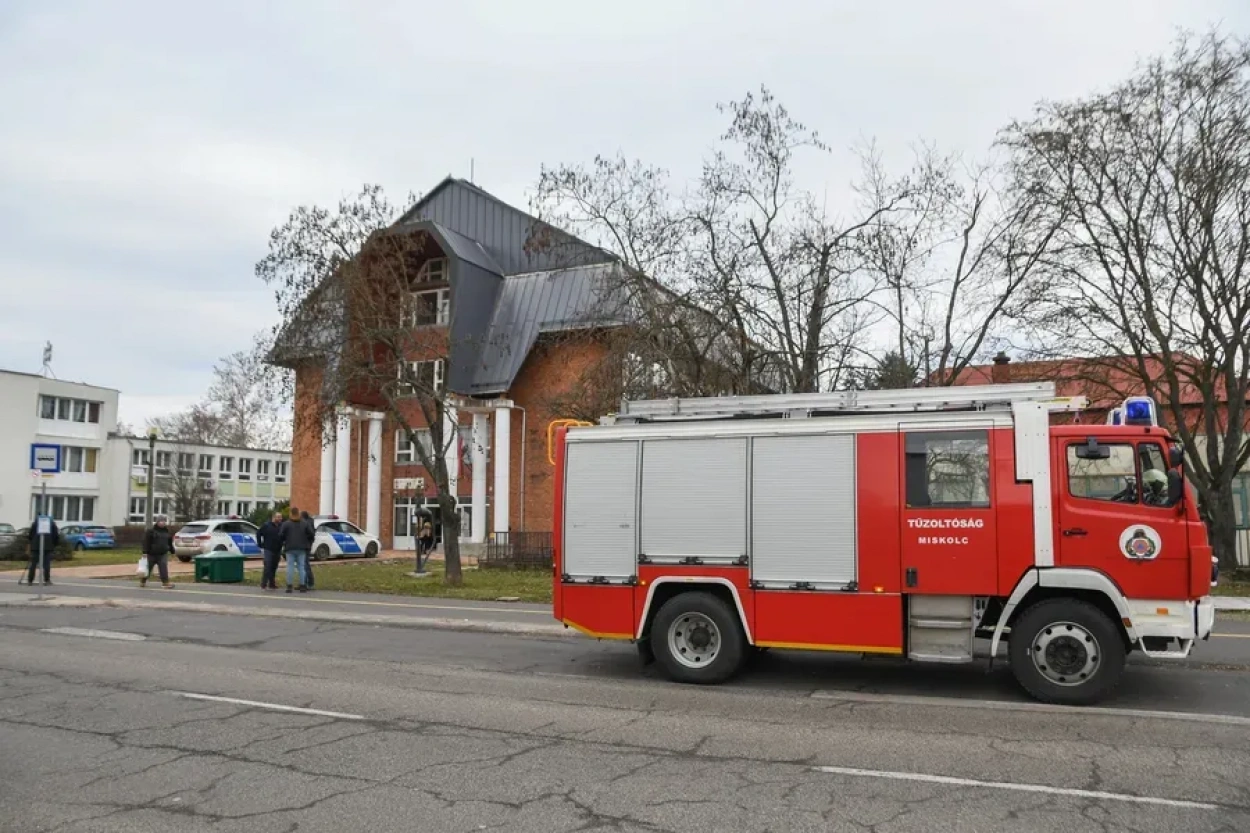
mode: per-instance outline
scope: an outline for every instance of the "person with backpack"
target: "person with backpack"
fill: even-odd
[[[158,569],[162,585],[166,589],[174,589],[174,585],[170,582],[168,568],[168,556],[174,554],[173,533],[168,527],[166,516],[158,515],[154,520],[154,525],[146,531],[143,542],[142,553],[147,560],[147,571],[140,579],[140,586],[145,588],[154,568]]]

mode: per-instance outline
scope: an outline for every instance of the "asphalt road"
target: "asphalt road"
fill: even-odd
[[[0,831],[476,831],[914,831],[1064,831],[1250,831],[1250,671],[1134,666],[1112,708],[1054,710],[1024,701],[1003,671],[980,667],[932,669],[797,655],[768,655],[734,685],[712,688],[674,686],[641,669],[630,646],[588,641],[164,611],[0,607]]]

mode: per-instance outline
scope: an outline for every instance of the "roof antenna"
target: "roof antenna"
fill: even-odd
[[[475,184],[474,174],[475,170],[475,160],[471,157],[470,170],[470,183]]]
[[[43,365],[42,372],[44,377],[55,379],[56,377],[51,367],[53,355],[53,344],[49,341],[45,343],[43,351]]]

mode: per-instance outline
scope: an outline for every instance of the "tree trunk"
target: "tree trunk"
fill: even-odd
[[[1204,512],[1213,551],[1219,562],[1223,573],[1237,568],[1235,511],[1231,484],[1224,484],[1207,490],[1203,496]]]
[[[460,530],[460,515],[456,508],[455,499],[440,489],[439,500],[440,516],[442,523],[445,575],[444,584],[457,587],[463,583],[463,577],[459,546]]]

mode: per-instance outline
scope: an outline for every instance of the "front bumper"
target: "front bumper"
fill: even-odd
[[[1195,601],[1157,600],[1128,600],[1129,613],[1137,643],[1144,654],[1151,657],[1163,659],[1182,659],[1188,657],[1196,641],[1208,639],[1214,626],[1215,614],[1215,603],[1209,596]]]

